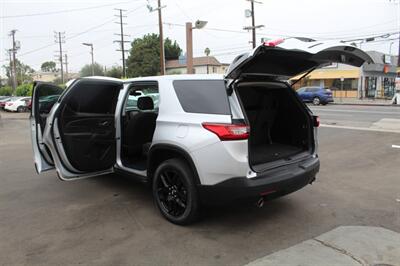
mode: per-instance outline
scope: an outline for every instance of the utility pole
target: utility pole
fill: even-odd
[[[162,13],[161,9],[166,7],[165,5],[161,7],[161,0],[158,0],[158,6],[157,8],[153,8],[148,2],[147,7],[150,13],[151,12],[158,11],[159,34],[160,58],[160,75],[165,75],[165,57],[163,35]]]
[[[65,59],[64,57],[65,71],[65,80],[67,83],[68,79],[68,61],[67,54],[64,54]]]
[[[194,74],[193,61],[193,29],[201,29],[205,27],[208,22],[207,21],[197,20],[194,27],[192,26],[192,22],[187,22],[186,25],[186,56],[187,74]]]
[[[124,15],[123,16],[123,12],[127,11],[126,10],[120,9],[114,9],[118,11],[119,11],[119,15],[115,15],[120,18],[120,21],[114,23],[120,24],[120,33],[114,35],[118,35],[122,38],[119,40],[115,40],[114,42],[120,43],[120,49],[117,49],[117,51],[121,51],[122,53],[122,64],[123,76],[126,77],[126,71],[125,52],[129,52],[125,50],[124,44],[127,43],[129,43],[129,41],[125,41],[124,38],[125,36],[129,36],[130,35],[125,35],[123,29],[123,25],[125,25],[127,24],[123,22],[123,17],[127,17]]]
[[[161,8],[162,10],[161,4],[161,0],[158,0],[158,11],[159,29],[160,48],[160,75],[165,75],[165,62],[164,49],[163,32],[162,17],[162,13]]]
[[[251,15],[252,25],[252,45],[254,49],[256,45],[256,37],[255,20],[254,3],[254,1],[250,1],[251,3],[251,11],[252,17]]]
[[[246,10],[246,17],[251,17],[252,24],[253,25],[244,27],[245,30],[252,30],[252,39],[251,44],[252,42],[252,47],[255,48],[256,46],[256,29],[264,27],[264,25],[255,25],[255,12],[254,3],[258,3],[261,4],[263,3],[258,1],[252,0],[246,0],[249,1],[251,4],[251,10]]]
[[[400,0],[397,0],[397,6],[398,22],[397,20],[398,25],[397,26],[400,31]],[[397,66],[400,67],[400,37],[398,40],[398,57]]]
[[[88,46],[91,48],[90,55],[91,53],[91,66],[92,76],[94,76],[95,75],[94,70],[94,54],[93,43],[82,43],[83,45]]]
[[[10,68],[10,74],[12,74],[12,84],[14,93],[17,86],[17,81],[16,62],[16,56],[17,48],[15,38],[15,34],[17,30],[13,29],[15,30],[11,30],[9,35],[12,36],[12,47],[11,51],[12,55],[12,71]]]
[[[55,43],[58,43],[59,45],[59,58],[61,73],[61,77],[62,83],[64,83],[64,79],[63,60],[63,55],[62,44],[65,43],[65,32],[55,32]]]
[[[12,49],[7,49],[9,50],[6,50],[9,56],[9,71],[11,82],[11,84],[14,90],[14,81],[13,66],[12,53]]]
[[[187,70],[187,74],[193,74],[193,51],[192,32],[193,28],[191,22],[187,22],[186,25],[186,60]]]

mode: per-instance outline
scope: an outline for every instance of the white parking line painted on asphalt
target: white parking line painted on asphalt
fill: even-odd
[[[400,150],[400,145],[392,145],[392,148],[399,148]]]
[[[318,115],[322,116],[332,116],[337,117],[338,115],[339,114],[329,113],[325,113],[321,114]],[[340,114],[340,117],[352,117],[355,115],[351,114]]]
[[[399,108],[399,112],[395,112],[389,111],[388,112],[382,111],[364,110],[354,110],[336,109],[329,109],[317,108],[313,107],[315,108],[311,108],[311,110],[315,110],[325,112],[336,112],[353,113],[360,113],[377,114],[391,114],[398,115],[400,114],[400,110]]]
[[[400,130],[381,129],[377,128],[356,127],[348,126],[334,125],[322,124],[321,123],[320,127],[333,128],[346,129],[355,130],[368,131],[383,132],[396,133],[400,133]]]

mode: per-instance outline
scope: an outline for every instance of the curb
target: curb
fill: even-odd
[[[340,103],[334,102],[329,104],[336,105],[341,105],[358,106],[378,106],[395,107],[400,107],[400,105],[395,104],[391,104],[375,103]]]

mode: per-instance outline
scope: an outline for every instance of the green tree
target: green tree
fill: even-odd
[[[16,74],[17,84],[27,83],[32,81],[32,79],[31,75],[34,71],[34,69],[29,66],[24,64],[17,59],[16,60],[16,68],[17,76]],[[4,70],[5,68],[6,75],[8,78],[8,84],[11,85],[12,85],[11,73],[10,69],[11,69],[9,64],[5,65],[3,65]]]
[[[12,94],[12,87],[8,86],[3,86],[5,87],[1,87],[0,90],[0,96],[11,96]]]
[[[16,88],[15,93],[16,96],[31,96],[32,94],[33,84],[31,83],[26,83],[21,85],[20,85]]]
[[[148,34],[140,38],[136,39],[131,43],[131,47],[127,61],[127,72],[130,77],[158,75],[160,70],[160,54],[159,35],[155,34]],[[170,39],[166,38],[164,42],[165,57],[167,60],[176,59],[178,58],[182,51],[176,41],[172,42]]]
[[[90,64],[86,64],[80,71],[80,75],[81,77],[92,76],[92,65]],[[104,76],[104,71],[103,66],[98,63],[95,62],[94,65],[94,75],[97,76]]]
[[[56,67],[56,63],[53,61],[47,61],[43,63],[42,62],[41,69],[44,72],[55,72],[57,71]]]
[[[105,76],[117,78],[121,78],[123,75],[122,67],[120,66],[112,66],[111,69],[107,70],[105,74]]]
[[[176,41],[172,42],[173,41],[168,38],[167,37],[164,41],[165,59],[167,60],[171,60],[178,59],[182,52],[182,49],[181,49]],[[158,42],[159,44],[159,38],[157,38]]]

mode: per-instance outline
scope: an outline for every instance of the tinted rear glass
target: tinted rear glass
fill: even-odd
[[[230,115],[230,111],[224,80],[177,80],[173,82],[174,88],[179,100],[182,107],[185,112],[196,113],[221,114],[226,115]]]

